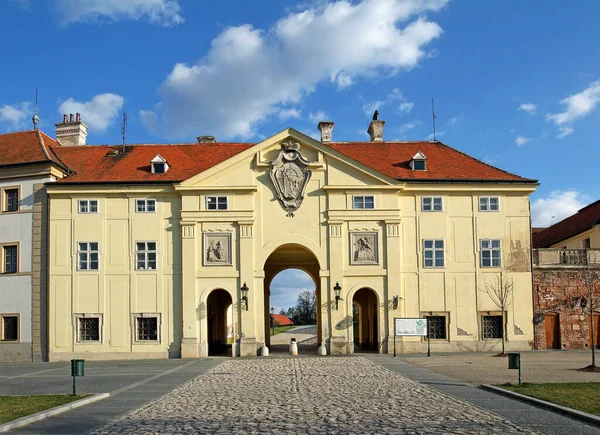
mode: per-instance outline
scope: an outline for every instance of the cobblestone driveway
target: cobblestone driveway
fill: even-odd
[[[236,433],[277,433],[339,434],[394,433],[419,434],[439,433],[490,434],[533,433],[495,415],[454,399],[392,372],[361,357],[319,358],[243,359],[229,360],[155,401],[98,430],[94,434],[121,434],[144,433],[161,434],[194,433],[229,434]]]

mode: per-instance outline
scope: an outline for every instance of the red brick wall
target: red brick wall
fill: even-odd
[[[589,305],[585,310],[581,308],[581,297],[586,296],[587,290],[582,281],[581,272],[576,269],[534,269],[534,276],[533,295],[535,344],[537,349],[547,349],[544,314],[558,314],[560,326],[560,348],[565,349],[584,349],[589,347]]]

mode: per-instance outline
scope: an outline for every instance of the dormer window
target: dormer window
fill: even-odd
[[[412,170],[416,170],[425,171],[426,169],[426,157],[422,152],[418,151],[412,158],[410,162],[410,166]]]
[[[160,174],[168,172],[169,166],[166,160],[159,154],[156,157],[151,160],[151,172],[155,174]]]

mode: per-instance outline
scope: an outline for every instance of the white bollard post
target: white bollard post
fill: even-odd
[[[298,348],[297,343],[295,338],[292,338],[289,347],[289,354],[292,355],[298,355]]]
[[[318,355],[321,356],[326,356],[327,354],[326,347],[323,345],[322,345],[318,347]]]
[[[266,346],[262,346],[260,350],[260,356],[269,356],[269,348],[265,345]]]

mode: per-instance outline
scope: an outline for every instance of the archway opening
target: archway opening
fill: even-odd
[[[219,355],[231,355],[231,344],[233,336],[233,317],[231,314],[232,299],[230,295],[226,290],[218,289],[210,293],[207,300],[207,323],[208,345],[208,355],[214,356]]]
[[[315,256],[307,249],[299,245],[289,244],[278,248],[269,256],[264,266],[265,274],[264,300],[265,308],[265,342],[272,353],[288,352],[290,342],[292,338],[296,339],[300,353],[316,354],[318,347],[321,343],[321,325],[319,265]],[[293,322],[294,328],[284,327],[276,328],[277,324],[288,323],[287,318]]]
[[[353,322],[354,352],[379,352],[379,341],[378,324],[379,316],[378,301],[376,293],[372,290],[368,288],[362,288],[353,295]]]

